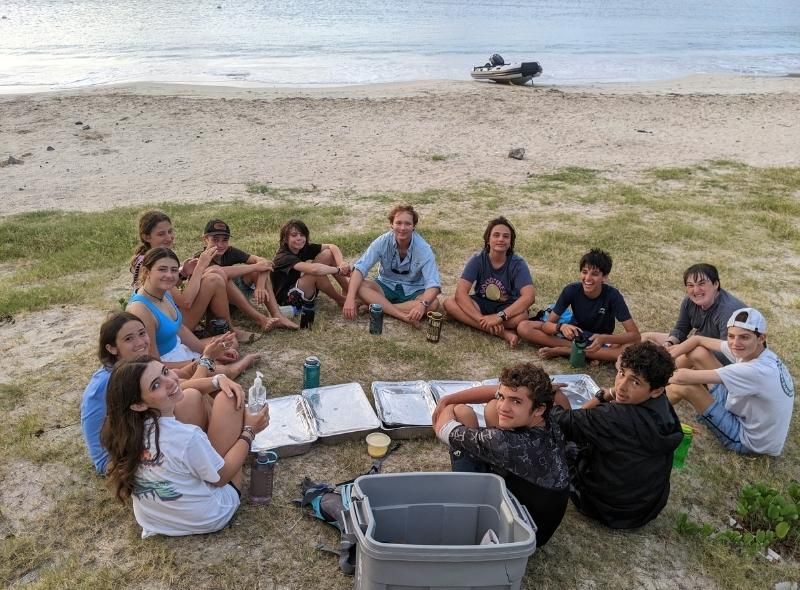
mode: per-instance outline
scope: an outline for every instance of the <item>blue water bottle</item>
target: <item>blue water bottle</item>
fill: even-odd
[[[310,356],[305,359],[303,367],[303,389],[307,389],[318,388],[320,385],[320,375],[321,363],[319,358],[315,356]]]

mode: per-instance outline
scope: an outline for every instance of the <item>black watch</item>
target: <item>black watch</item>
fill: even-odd
[[[497,316],[498,316],[504,321],[508,320],[507,319],[507,315],[505,311],[503,310],[501,310],[497,312]]]
[[[600,403],[604,403],[605,401],[605,391],[601,388],[595,395],[595,397]]]

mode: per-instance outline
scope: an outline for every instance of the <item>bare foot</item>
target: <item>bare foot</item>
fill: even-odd
[[[233,328],[233,330],[239,343],[251,344],[257,341],[261,338],[261,335],[256,333],[243,330],[239,328]]]
[[[223,370],[225,375],[232,379],[235,379],[250,367],[257,363],[263,356],[259,353],[252,353],[246,355],[234,363],[225,366]]]
[[[263,332],[269,332],[276,328],[281,327],[277,324],[279,324],[279,318],[264,317],[264,319],[260,324]]]
[[[519,337],[515,331],[506,329],[502,332],[501,336],[508,344],[511,349],[515,348],[519,342]]]
[[[295,330],[299,329],[298,325],[289,319],[281,316],[277,318],[270,318],[275,321],[274,328],[282,328],[286,329]]]
[[[539,357],[543,359],[548,359],[555,358],[568,355],[570,349],[561,347],[541,347],[538,352]]]

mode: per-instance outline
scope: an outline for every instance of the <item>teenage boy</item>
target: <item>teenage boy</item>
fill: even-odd
[[[579,337],[589,341],[586,351],[586,358],[602,361],[615,361],[625,345],[640,341],[640,333],[620,292],[606,283],[612,267],[612,259],[607,253],[599,249],[592,249],[581,258],[579,263],[580,281],[566,285],[546,321],[522,321],[516,329],[520,337],[540,346],[539,354],[540,358],[569,357],[571,350],[571,341]],[[568,307],[573,313],[570,323],[563,323],[558,320]],[[624,333],[614,335],[615,319],[623,324]]]
[[[493,472],[504,477],[507,487],[528,509],[537,527],[537,545],[544,545],[559,525],[565,512],[569,496],[569,471],[565,454],[565,442],[561,429],[549,418],[557,394],[560,402],[569,405],[560,393],[556,394],[548,375],[541,369],[530,363],[523,363],[504,369],[501,374],[499,386],[489,385],[470,389],[442,398],[433,415],[434,428],[441,441],[450,446],[451,459],[454,471]],[[479,428],[475,412],[466,403],[486,403],[485,414],[487,428]]]
[[[304,303],[312,303],[320,290],[341,306],[344,304],[351,267],[343,258],[341,251],[335,244],[310,243],[310,232],[303,220],[291,219],[280,229],[280,247],[273,259],[274,268],[272,273],[273,287],[279,305],[293,305],[299,308]],[[342,291],[340,294],[331,282],[331,278],[337,281]]]
[[[343,310],[344,318],[353,320],[357,317],[357,298],[367,304],[382,304],[384,313],[407,323],[418,324],[429,311],[437,310],[439,306],[438,295],[441,291],[439,274],[432,248],[415,230],[420,217],[411,205],[395,205],[388,215],[390,230],[374,240],[354,266]],[[378,276],[373,280],[367,279],[369,271],[379,261],[380,265]]]
[[[684,342],[673,346],[669,351],[675,358],[701,348],[708,352],[721,352],[729,358],[732,364],[709,370],[678,369],[670,382],[668,394],[673,404],[686,399],[698,413],[697,420],[706,425],[725,447],[738,453],[780,456],[788,434],[794,402],[794,386],[792,377],[777,355],[766,347],[767,323],[762,314],[754,308],[742,308],[734,312],[728,320],[726,341],[695,335]]]
[[[648,332],[642,334],[642,341],[652,341],[667,348],[685,341],[691,333],[719,340],[725,340],[727,335],[727,322],[734,311],[742,308],[746,305],[721,287],[718,271],[713,265],[705,263],[691,265],[684,273],[683,278],[686,294],[681,304],[677,321],[669,333]],[[720,352],[711,354],[704,349],[695,349],[688,357],[684,355],[676,359],[676,365],[680,368],[713,369],[729,364],[730,360]]]
[[[618,359],[614,388],[602,390],[580,409],[566,411],[558,407],[553,408],[552,419],[559,425],[567,440],[577,443],[578,452],[574,467],[571,495],[574,504],[580,512],[612,528],[627,529],[641,527],[656,517],[666,504],[670,489],[669,483],[674,450],[681,442],[683,435],[679,420],[663,391],[675,368],[673,359],[663,347],[648,342],[635,344],[625,348]]]
[[[220,219],[212,219],[206,224],[203,237],[205,249],[214,249],[216,252],[209,267],[214,272],[213,266],[220,267],[226,278],[226,286],[229,302],[258,324],[265,331],[277,328],[297,329],[298,325],[281,315],[269,279],[269,273],[273,268],[273,262],[251,254],[230,245],[231,233],[228,224]],[[251,296],[255,303],[265,305],[272,317],[268,317],[260,313],[250,301]]]
[[[528,318],[528,309],[534,303],[536,293],[528,265],[522,257],[514,253],[516,231],[508,220],[503,216],[490,220],[483,235],[484,249],[471,257],[464,268],[456,287],[455,296],[444,300],[443,304],[448,317],[479,330],[504,339],[513,349],[519,340],[516,330],[517,325]],[[474,294],[469,294],[474,284]]]

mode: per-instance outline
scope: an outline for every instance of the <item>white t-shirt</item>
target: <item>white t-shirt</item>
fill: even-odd
[[[736,362],[716,370],[728,392],[726,409],[740,418],[742,426],[742,443],[754,453],[777,456],[781,454],[789,429],[793,409],[794,393],[794,385],[791,375],[776,354],[767,348],[757,358],[743,363],[733,356],[727,342],[722,340],[721,352]]]
[[[142,528],[142,539],[157,534],[172,536],[208,533],[220,530],[229,522],[241,502],[236,491],[231,485],[216,487],[211,483],[219,481],[219,472],[225,461],[212,447],[205,433],[199,427],[182,423],[172,417],[163,417],[158,420],[160,457],[156,460],[155,429],[150,432],[135,480],[132,497],[135,518]]]

